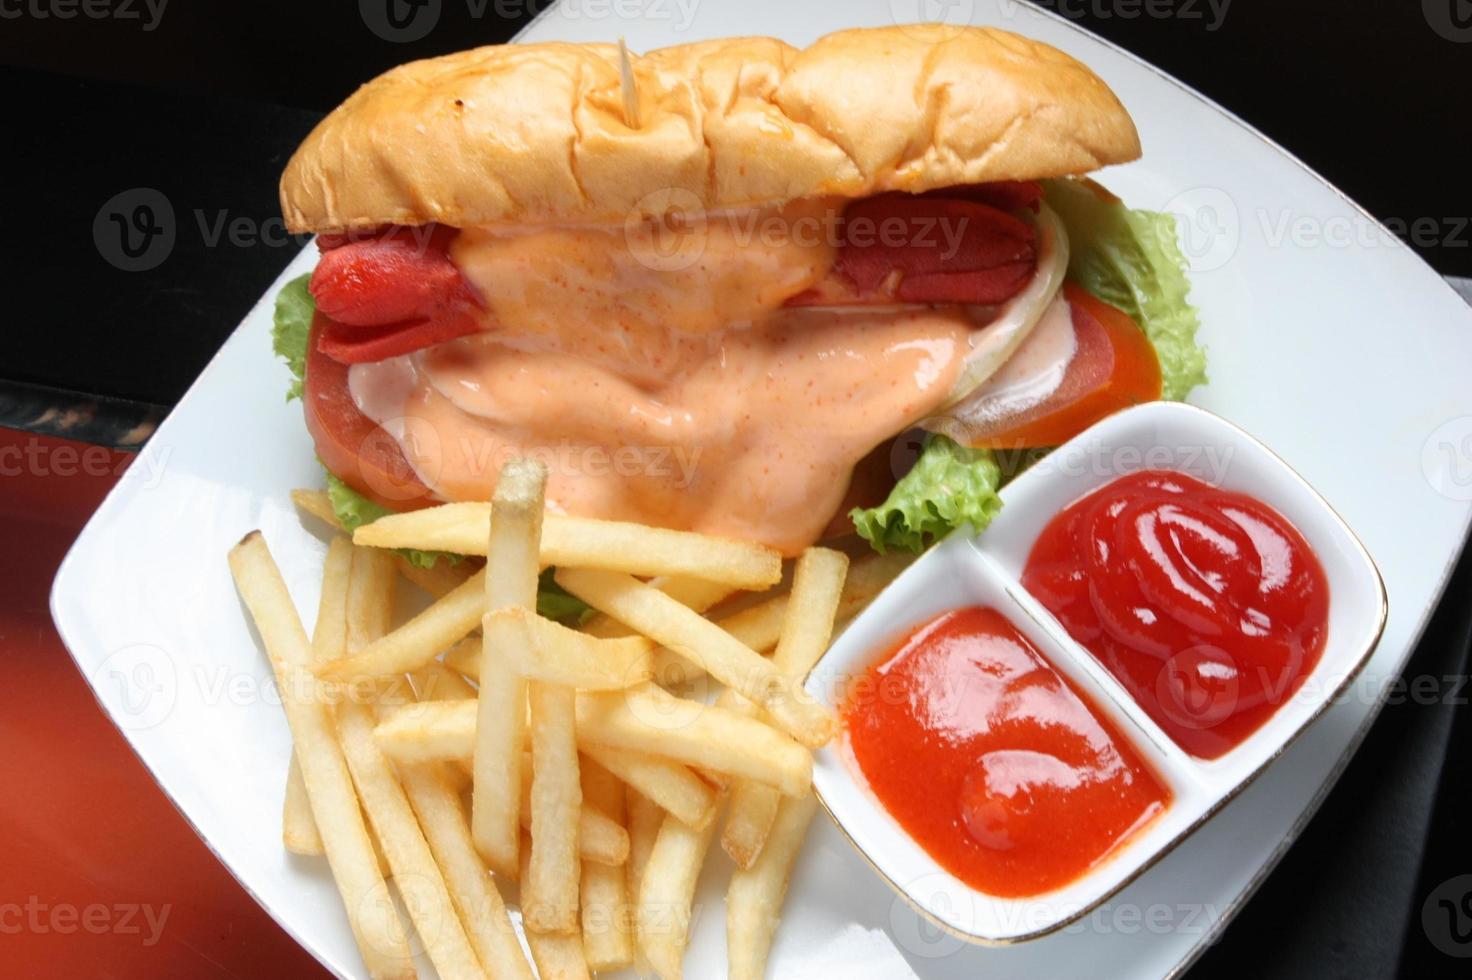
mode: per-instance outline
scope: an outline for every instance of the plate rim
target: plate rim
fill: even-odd
[[[185,810],[125,726],[99,694],[74,649],[75,632],[62,608],[68,582],[83,546],[129,491],[126,475],[115,484],[78,533],[58,567],[48,595],[48,609],[63,645],[95,700],[170,803],[235,881],[279,926],[334,976],[347,980],[352,977],[321,948],[305,938],[245,881]],[[1217,941],[1276,868],[1318,812],[1381,714],[1391,689],[1383,684],[1312,797],[1241,891],[1221,907],[1219,914],[1161,980],[1177,980]],[[1109,50],[1194,99],[1262,143],[1388,236],[1391,255],[1398,251],[1410,256],[1464,307],[1467,301],[1440,273],[1351,197],[1281,144],[1210,97],[1121,46],[1048,8],[1025,6],[1026,14],[1058,24]],[[165,432],[202,386],[216,374],[227,351],[242,340],[242,331],[258,310],[270,303],[302,254],[314,246],[310,242],[286,262],[281,271],[241,319],[162,420],[148,442]],[[1472,531],[1472,507],[1464,515],[1456,549],[1435,575],[1429,602],[1409,628],[1405,648],[1393,665],[1398,676],[1423,640],[1432,617],[1443,601],[1453,572],[1468,547]],[[524,36],[563,5],[562,0],[554,0],[505,42],[521,43]]]

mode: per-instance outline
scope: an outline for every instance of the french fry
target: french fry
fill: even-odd
[[[386,711],[375,730],[375,737],[381,749],[398,763],[408,764],[442,761],[471,761],[475,753],[477,702],[473,699],[448,701],[426,701]],[[520,781],[519,762],[516,769]]]
[[[581,805],[578,815],[577,832],[578,856],[582,861],[620,867],[627,861],[629,849],[628,833],[621,824],[594,808]],[[530,762],[523,769],[523,789],[520,805],[520,826],[529,832],[532,825],[531,790],[532,784]]]
[[[724,583],[677,575],[673,576],[661,576],[650,580],[649,584],[697,612],[703,613],[735,593],[737,589]],[[597,613],[581,627],[582,631],[590,635],[606,638],[613,638],[631,635],[633,631],[605,614]]]
[[[337,517],[327,492],[319,490],[301,489],[294,489],[289,493],[293,503],[300,511],[321,521],[338,531],[345,530]]]
[[[845,582],[841,598],[835,614],[835,621],[843,621],[852,617],[869,605],[916,557],[912,554],[901,552],[891,552],[883,555],[871,554],[851,563]]]
[[[829,710],[799,691],[796,682],[781,676],[767,659],[677,601],[628,575],[618,572],[565,568],[557,571],[557,583],[584,601],[686,657],[726,685],[744,695],[769,712],[775,722],[811,749],[825,744],[835,733],[838,721]]]
[[[539,911],[527,902],[524,895],[521,910],[525,934],[540,980],[590,980],[591,975],[585,954],[583,937],[579,931],[563,934],[549,933],[539,929]],[[519,848],[521,866],[520,876],[523,881],[530,879],[530,870],[527,866],[530,860],[531,842],[523,839]]]
[[[750,868],[734,872],[727,893],[727,929],[728,977],[732,980],[764,980],[767,961],[794,864],[818,804],[814,794],[784,798],[761,853]]]
[[[308,641],[282,577],[259,531],[250,533],[230,551],[229,564],[238,589],[256,625],[271,662],[303,774],[304,783],[332,874],[342,897],[357,945],[371,976],[378,978],[412,978],[415,973],[405,932],[387,898],[387,886],[381,874],[344,754],[335,734],[324,697],[308,667],[311,657]]]
[[[484,642],[482,636],[470,636],[458,642],[445,651],[442,661],[445,666],[472,680],[479,681],[480,677],[481,658]]]
[[[323,844],[312,815],[311,809],[297,756],[293,750],[289,766],[283,802],[283,844],[289,852],[303,856],[319,856],[323,854]]]
[[[678,575],[725,583],[743,589],[763,589],[776,583],[781,577],[781,558],[776,551],[758,545],[693,533],[618,522],[547,514],[539,551],[544,565],[614,570],[642,576]],[[355,531],[354,543],[376,547],[439,550],[468,555],[487,554],[487,529],[495,507],[485,503],[454,503],[384,517]]]
[[[805,793],[811,781],[812,761],[810,753],[791,738],[757,720],[694,701],[676,698],[650,685],[622,692],[578,695],[577,724],[580,739],[590,743],[658,755],[692,766],[754,779],[790,795]]]
[[[695,887],[713,836],[715,820],[702,829],[697,829],[666,815],[642,873],[638,903],[637,940],[641,951],[661,980],[679,980],[684,952],[688,944]]]
[[[388,633],[391,625],[396,593],[397,580],[392,555],[375,549],[353,547],[351,569],[345,615],[345,627],[347,650],[349,656],[367,647]]]
[[[800,684],[828,648],[849,564],[847,555],[824,548],[810,548],[798,559],[780,640],[771,661],[780,674]],[[777,815],[781,795],[769,787],[741,780],[733,786],[722,835],[722,847],[740,868],[750,868],[762,849],[768,833]]]
[[[580,873],[578,829],[583,810],[575,729],[576,695],[574,689],[533,680],[528,686],[531,717],[532,775],[530,877],[522,882],[523,895],[529,903],[541,910],[541,930],[554,933],[570,933],[578,928],[579,878]]]
[[[914,559],[912,555],[895,552],[884,555],[868,555],[853,563],[846,580],[836,616],[837,622],[845,622],[861,611]],[[789,596],[783,593],[717,620],[716,624],[745,645],[760,653],[771,651],[779,640]],[[653,666],[655,679],[665,687],[693,682],[705,674],[702,669],[666,647],[659,647],[654,654]]]
[[[787,598],[785,594],[764,601],[715,621],[716,625],[756,652],[765,654],[775,646],[780,635],[782,618],[785,611]],[[665,646],[656,647],[653,656],[653,674],[656,681],[666,687],[692,683],[706,675],[705,670],[685,657]]]
[[[580,914],[585,953],[589,967],[596,972],[611,971],[627,967],[633,964],[633,937],[627,915],[628,904],[625,869],[584,861],[580,884]],[[625,787],[617,777],[589,758],[580,759],[584,805],[619,822],[623,822],[625,807]]]
[[[311,663],[324,662],[346,647],[346,599],[352,559],[352,546],[346,537],[334,536],[324,560],[322,585],[316,621],[312,638]],[[315,856],[323,854],[321,838],[315,824],[296,754],[293,750],[283,804],[283,840],[288,850],[299,855]],[[293,500],[300,493],[309,495],[312,491],[293,491]]]
[[[532,980],[532,972],[516,936],[504,904],[471,840],[467,816],[447,768],[440,764],[401,767],[399,771],[404,789],[447,885],[470,942],[487,974],[496,980]]]
[[[716,791],[686,766],[651,754],[589,743],[580,739],[580,748],[586,755],[615,776],[677,818],[697,828],[702,827],[713,815],[716,802]]]
[[[381,749],[392,758],[403,764],[434,762],[468,763],[475,746],[475,702],[467,699],[411,705],[386,713],[374,732]],[[579,735],[578,749],[615,773],[623,781],[658,801],[661,806],[690,824],[702,827],[713,811],[716,792],[685,765],[654,754],[597,744]]]
[[[409,675],[417,697],[421,701],[442,701],[475,700],[478,692],[462,675],[438,662],[432,662]]]
[[[336,711],[339,738],[362,805],[430,961],[442,977],[484,977],[484,973],[455,910],[449,891],[396,772],[373,738],[376,704],[350,699],[339,704]],[[389,629],[398,581],[392,555],[384,551],[354,547],[345,616],[348,650],[360,649],[384,635]],[[388,681],[375,685],[380,693],[391,689]],[[405,698],[408,694],[397,690],[392,696]]]
[[[405,794],[391,766],[374,743],[372,709],[368,705],[346,702],[338,706],[338,730],[353,779],[393,873],[393,880],[403,896],[417,932],[431,962],[441,977],[481,977],[485,975],[458,917],[447,886]]]
[[[330,543],[324,562],[322,584],[317,615],[312,635],[309,667],[324,663],[342,655],[347,648],[347,608],[349,597],[354,550],[348,538],[335,536]]]
[[[380,873],[386,882],[391,880],[393,873],[378,837],[373,831],[371,821],[364,809],[362,817],[369,829],[375,856]]]
[[[488,629],[482,624],[483,639],[472,788],[472,834],[480,852],[496,872],[510,877],[519,874],[521,772],[527,708],[526,682],[510,665],[508,651],[516,639],[499,626]],[[544,466],[529,460],[512,460],[503,468],[494,495],[495,517],[476,525],[489,553],[481,595],[484,608],[492,610],[508,607],[535,608],[539,570],[538,556],[547,474]]]
[[[324,664],[316,670],[324,679],[343,682],[361,679],[370,679],[408,672],[419,668],[436,658],[439,653],[470,633],[480,622],[485,609],[486,572],[482,569],[406,623],[355,653]]]
[[[510,607],[489,613],[486,620],[503,619],[511,621],[496,627],[505,631],[509,644],[506,651],[511,666],[528,679],[565,687],[589,690],[617,690],[648,681],[651,676],[650,659],[653,643],[642,637],[607,639],[594,638],[550,621],[522,607]]]
[[[639,902],[643,873],[666,815],[664,810],[636,790],[631,789],[626,792],[627,829],[630,840],[629,857],[625,867],[627,884],[632,916],[631,926],[635,927],[635,969],[640,977],[647,976],[651,971],[637,941],[637,924],[642,913]]]
[[[540,675],[540,679],[590,690],[615,690],[641,683],[652,677],[651,654],[654,645],[643,637],[591,637],[541,617],[534,619],[523,617],[520,612],[498,611],[495,615],[506,615],[517,620],[518,642],[510,647],[517,669],[525,668]],[[480,640],[470,637],[445,651],[445,665],[475,680],[480,680]],[[536,664],[530,654],[531,646],[539,638],[552,652],[543,664]]]

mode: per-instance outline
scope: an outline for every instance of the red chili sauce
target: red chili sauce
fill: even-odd
[[[947,871],[977,890],[1004,897],[1031,896],[1066,885],[1100,861],[1120,842],[1167,808],[1172,795],[1123,737],[1042,656],[1002,614],[991,608],[973,607],[946,613],[916,630],[891,653],[852,682],[842,711],[848,746],[873,793],[909,835]]]
[[[1188,753],[1207,760],[1222,756],[1258,729],[1301,685],[1320,658],[1328,632],[1329,589],[1323,568],[1300,533],[1278,512],[1250,496],[1218,490],[1183,473],[1145,470],[1116,480],[1067,507],[1048,524],[1033,547],[1021,581],[1126,688],[1153,719]]]

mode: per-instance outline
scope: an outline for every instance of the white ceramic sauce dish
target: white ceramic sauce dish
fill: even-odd
[[[1003,511],[982,535],[955,534],[920,558],[846,629],[806,682],[808,692],[836,709],[848,683],[925,622],[947,611],[978,605],[998,609],[1137,751],[1174,795],[1166,811],[1120,843],[1082,875],[1059,889],[1028,898],[1003,898],[978,892],[948,872],[912,839],[869,790],[842,737],[816,756],[814,789],[842,831],[883,878],[924,917],[963,939],[984,943],[1014,943],[1046,935],[1089,913],[1177,846],[1268,766],[1350,683],[1378,644],[1388,612],[1384,585],[1369,554],[1328,503],[1279,458],[1244,431],[1204,410],[1177,403],[1151,403],[1118,413],[1090,428],[1023,473],[1002,491]],[[1296,526],[1322,565],[1329,585],[1329,630],[1321,657],[1300,686],[1259,728],[1222,756],[1209,760],[1193,757],[1178,746],[1104,667],[1019,583],[1029,553],[1046,524],[1066,506],[1121,476],[1146,469],[1181,471],[1222,489],[1244,493],[1274,508]]]

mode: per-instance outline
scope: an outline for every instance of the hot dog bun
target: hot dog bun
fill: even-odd
[[[919,191],[959,184],[1080,174],[1139,156],[1137,131],[1119,100],[1089,68],[1050,46],[996,29],[912,26],[838,31],[801,50],[772,38],[735,38],[670,47],[632,58],[640,115],[636,129],[624,120],[618,49],[611,45],[548,44],[491,46],[400,66],[367,83],[319,124],[290,160],[281,182],[282,211],[292,232],[332,232],[391,224],[442,223],[459,227],[505,222],[619,222],[636,213],[677,208],[728,209],[821,195],[858,197],[888,190]]]

